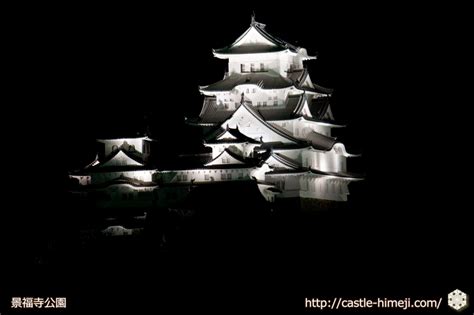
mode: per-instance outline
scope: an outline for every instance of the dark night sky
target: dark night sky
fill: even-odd
[[[20,145],[21,161],[30,165],[32,150],[44,153],[35,155],[35,169],[65,170],[93,159],[93,139],[101,136],[131,134],[144,127],[144,115],[149,116],[155,136],[163,143],[163,151],[172,153],[186,150],[190,145],[189,136],[195,134],[183,125],[184,116],[197,116],[203,103],[198,91],[198,85],[205,85],[221,79],[225,70],[225,61],[213,58],[211,49],[228,45],[248,27],[252,11],[256,12],[257,20],[266,23],[269,32],[318,54],[319,59],[308,64],[313,82],[335,89],[333,107],[337,119],[349,125],[343,136],[352,151],[363,153],[367,170],[376,191],[372,196],[384,200],[386,195],[413,198],[417,206],[426,203],[419,198],[419,179],[429,185],[440,175],[432,170],[449,169],[454,155],[431,153],[461,145],[462,123],[457,126],[443,125],[451,103],[456,103],[457,93],[452,93],[453,77],[447,70],[455,68],[450,51],[457,40],[433,14],[422,14],[429,9],[397,7],[333,6],[322,3],[304,15],[270,6],[234,6],[230,12],[223,7],[201,6],[198,11],[174,9],[147,10],[125,7],[65,9],[61,12],[35,16],[36,23],[20,24],[25,36],[16,39],[24,45],[19,53],[21,63],[18,73],[32,85],[20,92],[21,104],[12,110],[18,110],[19,126],[14,132],[27,138],[28,146]],[[443,195],[452,203],[458,194],[441,185],[435,185],[430,191],[444,190]],[[460,114],[455,120],[463,120]]]
[[[319,59],[308,64],[313,82],[335,89],[332,107],[336,118],[348,125],[345,136],[349,147],[362,154],[367,180],[359,198],[359,208],[353,210],[361,217],[353,223],[360,225],[359,241],[381,240],[387,248],[407,248],[406,252],[384,250],[379,254],[367,254],[367,265],[379,261],[389,273],[398,269],[422,270],[430,263],[439,271],[446,270],[438,258],[452,255],[446,252],[446,239],[456,233],[461,241],[453,245],[452,251],[461,251],[467,244],[470,220],[466,219],[468,187],[460,184],[469,162],[466,149],[466,116],[454,111],[467,101],[459,94],[454,72],[458,69],[458,40],[465,20],[439,8],[419,8],[399,6],[371,7],[360,5],[329,5],[315,2],[312,9],[303,5],[296,9],[284,10],[275,5],[269,7],[228,4],[212,7],[203,5],[194,10],[184,4],[153,9],[142,7],[74,7],[22,11],[12,26],[15,76],[21,86],[12,102],[13,125],[6,132],[14,141],[15,165],[6,174],[12,183],[9,195],[16,201],[7,211],[13,236],[35,228],[46,216],[41,212],[55,207],[66,170],[93,158],[93,139],[104,135],[129,134],[142,127],[145,113],[150,118],[155,135],[170,154],[184,150],[192,141],[184,124],[184,116],[197,116],[203,103],[197,88],[221,79],[225,70],[225,61],[213,58],[211,49],[228,45],[249,27],[251,12],[255,11],[257,21],[265,23],[270,33],[307,49],[310,54],[317,53]],[[448,16],[455,19],[448,30],[445,20]],[[28,232],[27,237],[17,244],[28,244]]]

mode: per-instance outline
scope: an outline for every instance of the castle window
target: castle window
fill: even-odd
[[[265,100],[263,103],[263,106],[267,106],[267,102]]]
[[[227,174],[227,179],[230,180],[232,179],[232,174],[230,173]]]
[[[252,90],[252,93],[256,93],[256,89],[254,87]]]
[[[251,63],[250,68],[251,68],[251,72],[255,72],[256,71],[255,66],[255,64],[253,63]]]
[[[278,104],[278,100],[274,100],[273,103],[274,106],[277,106]]]
[[[204,178],[207,182],[209,179],[209,175],[207,174],[205,174],[205,178]]]
[[[226,180],[227,177],[225,173],[221,173],[221,180]]]
[[[257,106],[261,106],[261,102],[257,102]]]
[[[264,65],[264,63],[260,63],[260,71],[264,71],[265,70]]]
[[[245,64],[241,64],[241,70],[242,74],[244,72],[246,72],[246,68]]]

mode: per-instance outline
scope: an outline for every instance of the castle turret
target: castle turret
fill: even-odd
[[[345,201],[349,193],[348,183],[361,179],[347,171],[346,160],[356,155],[347,153],[345,146],[332,135],[332,129],[345,127],[335,122],[330,103],[333,90],[314,84],[304,63],[317,57],[310,56],[305,48],[295,46],[268,33],[264,24],[257,22],[253,16],[249,28],[230,45],[213,51],[214,57],[228,60],[228,70],[220,81],[199,88],[204,97],[204,103],[198,118],[188,120],[189,124],[213,129],[206,137],[205,145],[212,148],[212,155],[214,159],[223,154],[240,154],[242,158],[251,157],[260,158],[262,163],[267,165],[264,180],[266,184],[272,183],[282,191],[279,197],[295,197]]]

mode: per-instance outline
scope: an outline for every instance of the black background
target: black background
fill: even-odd
[[[304,296],[362,295],[443,296],[456,287],[466,290],[471,278],[467,268],[473,261],[466,255],[472,245],[470,211],[470,168],[469,116],[463,114],[468,101],[462,97],[464,86],[460,74],[466,65],[462,61],[465,25],[461,8],[356,5],[296,4],[289,8],[274,4],[270,6],[227,3],[215,6],[200,5],[195,8],[182,3],[156,8],[134,6],[21,8],[7,27],[8,46],[13,53],[9,63],[13,70],[7,88],[12,95],[4,104],[4,179],[8,186],[2,221],[6,279],[13,275],[12,281],[5,281],[2,312],[8,310],[9,296],[67,296],[72,310],[153,309],[225,311],[236,308],[250,312],[257,307],[268,311],[286,306],[294,313],[303,311]],[[349,210],[324,217],[321,230],[303,241],[293,235],[300,226],[284,227],[269,251],[256,245],[251,250],[213,247],[204,253],[186,253],[177,257],[137,255],[137,260],[123,258],[127,263],[81,265],[73,252],[51,264],[38,265],[33,257],[45,249],[46,240],[66,234],[63,227],[73,221],[62,198],[67,170],[85,163],[94,157],[93,142],[96,137],[133,132],[149,122],[164,151],[169,155],[200,148],[196,134],[183,124],[184,116],[197,116],[203,102],[197,87],[220,80],[226,68],[226,62],[212,57],[212,49],[228,45],[248,27],[252,10],[270,33],[318,54],[318,60],[308,63],[313,82],[335,89],[332,106],[336,119],[348,125],[344,138],[352,152],[361,152],[366,180],[351,196],[354,202]],[[223,201],[223,207],[233,207]]]

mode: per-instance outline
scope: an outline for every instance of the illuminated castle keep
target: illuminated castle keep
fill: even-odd
[[[204,103],[198,119],[189,119],[187,123],[201,126],[207,130],[212,128],[205,138],[204,144],[212,149],[212,161],[206,164],[209,176],[222,173],[213,180],[232,180],[224,175],[222,169],[241,169],[233,180],[251,177],[258,181],[260,190],[267,200],[272,201],[276,198],[301,197],[337,201],[346,201],[349,193],[348,184],[358,179],[348,173],[346,167],[346,159],[354,156],[347,152],[344,145],[332,137],[332,128],[344,127],[335,123],[330,104],[331,89],[322,87],[313,83],[303,62],[317,58],[308,55],[306,49],[292,45],[267,33],[264,24],[256,22],[253,17],[250,26],[232,45],[212,51],[215,57],[228,60],[228,70],[221,81],[199,88],[204,97]]]
[[[264,25],[252,19],[250,26],[232,45],[213,51],[215,57],[228,60],[228,71],[220,81],[199,88],[204,97],[204,103],[198,118],[185,119],[188,124],[201,127],[205,132],[203,144],[212,150],[205,161],[199,164],[202,155],[195,154],[193,167],[186,166],[184,162],[169,168],[158,169],[147,162],[152,154],[153,140],[147,137],[98,140],[102,145],[101,153],[96,160],[82,170],[70,174],[77,184],[73,192],[85,198],[96,200],[94,205],[105,208],[142,207],[168,207],[178,199],[183,199],[192,188],[207,183],[217,184],[231,181],[250,182],[269,203],[284,198],[297,198],[336,201],[347,201],[350,183],[360,179],[347,172],[346,159],[354,156],[347,152],[344,145],[332,136],[332,129],[344,127],[335,123],[330,104],[332,90],[313,83],[303,62],[315,59],[303,48],[294,46],[267,33]]]

